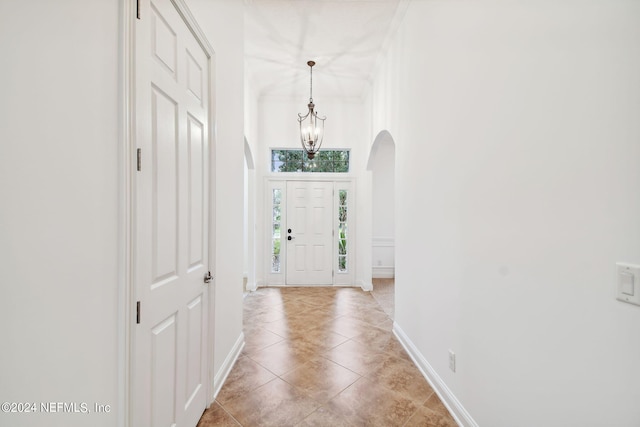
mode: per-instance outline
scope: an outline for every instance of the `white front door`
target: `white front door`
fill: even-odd
[[[208,254],[209,188],[209,59],[170,0],[142,0],[141,5],[141,19],[135,21],[135,141],[141,155],[140,170],[135,172],[136,190],[134,228],[134,275],[136,298],[140,304],[139,320],[134,335],[133,392],[132,401],[133,425],[157,427],[179,426],[192,427],[196,425],[207,404],[207,351],[209,290],[203,279],[209,268]]]
[[[287,186],[287,205],[286,226],[283,234],[287,245],[286,280],[286,285],[333,285],[332,269],[333,265],[333,182],[288,181]]]

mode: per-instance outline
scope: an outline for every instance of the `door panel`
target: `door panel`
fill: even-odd
[[[203,86],[204,76],[202,66],[187,49],[187,87],[191,93],[200,104],[202,107],[202,102],[204,98],[203,93]]]
[[[151,9],[151,47],[153,56],[165,69],[171,76],[175,78],[177,67],[177,59],[178,55],[177,50],[178,46],[177,39],[177,35],[172,25],[167,22],[163,16],[157,9],[156,5],[152,2]]]
[[[312,262],[313,266],[313,271],[324,271],[327,267],[327,261],[325,258],[326,252],[326,246],[322,245],[313,245],[313,258]]]
[[[152,235],[154,284],[170,277],[175,277],[177,273],[177,258],[178,250],[177,243],[178,223],[177,182],[178,178],[176,161],[178,144],[176,128],[176,122],[178,116],[176,102],[160,92],[157,88],[153,88],[151,97],[152,119],[151,139],[153,158],[152,156],[154,174],[151,176],[153,200],[153,237]]]
[[[187,124],[187,148],[189,155],[189,168],[190,172],[189,181],[189,202],[188,206],[189,212],[188,234],[189,242],[188,246],[189,250],[189,266],[190,270],[197,268],[203,264],[203,259],[205,236],[204,195],[204,182],[205,178],[204,169],[204,132],[203,125],[193,117],[189,116]]]
[[[333,281],[332,268],[333,238],[332,239],[333,221],[332,214],[333,208],[333,182],[327,182],[289,181],[287,185],[287,228],[293,231],[286,236],[293,238],[287,241],[286,285],[331,285]]]
[[[175,399],[176,381],[177,347],[176,315],[174,314],[168,318],[151,328],[152,339],[151,348],[151,365],[152,369],[151,380],[155,386],[152,390],[151,400],[154,408],[151,425],[156,426],[169,426],[176,423],[176,416],[174,403]]]
[[[136,51],[135,69],[136,123],[136,144],[142,153],[141,171],[136,172],[135,229],[135,279],[136,299],[140,301],[140,322],[135,331],[133,425],[157,427],[180,426],[191,427],[196,425],[206,406],[208,311],[209,290],[203,279],[208,269],[209,225],[209,183],[208,88],[209,59],[170,0],[141,0],[142,17],[135,23]]]
[[[202,385],[201,379],[204,373],[202,369],[202,349],[203,343],[201,339],[202,335],[202,329],[204,318],[202,295],[198,295],[192,302],[188,304],[187,321],[187,353],[186,386],[185,388],[186,392],[185,399],[188,405],[197,394]]]

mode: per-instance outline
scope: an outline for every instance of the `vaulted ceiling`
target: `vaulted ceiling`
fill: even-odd
[[[401,0],[245,0],[245,71],[256,96],[309,97],[309,73],[308,60],[313,60],[317,63],[313,70],[313,86],[314,98],[327,97],[361,97],[365,92],[381,51],[390,33],[394,31],[398,19],[396,15]]]

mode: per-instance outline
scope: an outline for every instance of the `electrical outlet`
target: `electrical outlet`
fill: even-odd
[[[453,373],[454,372],[456,371],[456,366],[455,353],[451,350],[449,350],[449,367]]]

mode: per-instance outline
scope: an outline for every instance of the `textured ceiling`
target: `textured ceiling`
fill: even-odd
[[[313,70],[313,84],[314,98],[329,97],[361,97],[365,91],[380,52],[397,19],[396,14],[400,0],[245,0],[245,56],[246,74],[257,96],[309,97],[309,68],[306,64],[309,59],[317,62]]]

